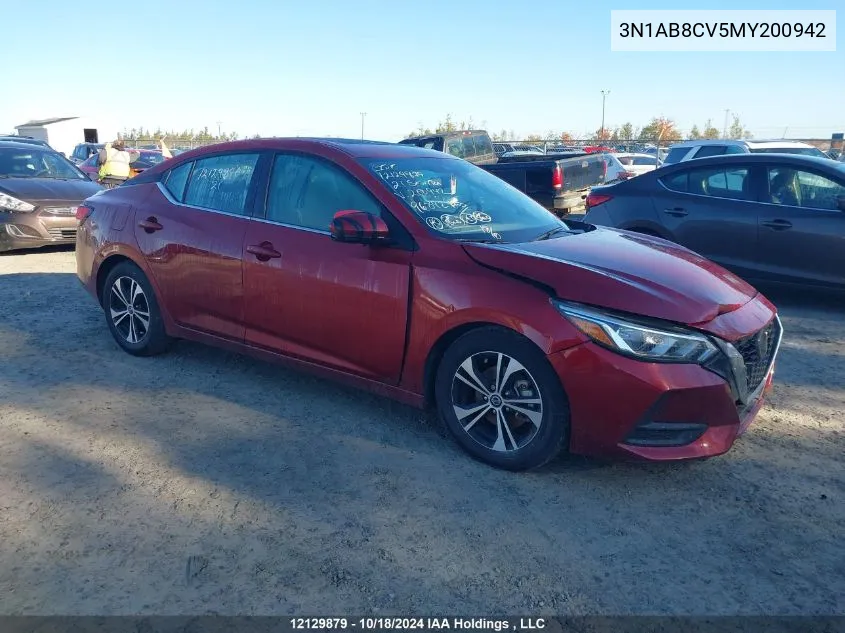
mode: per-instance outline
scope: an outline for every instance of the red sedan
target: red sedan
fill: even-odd
[[[711,456],[727,451],[756,415],[771,381],[782,329],[774,306],[744,281],[695,253],[657,238],[559,219],[501,180],[467,162],[442,153],[406,145],[334,139],[269,139],[232,142],[194,150],[151,168],[118,188],[92,196],[78,209],[77,266],[79,279],[104,309],[107,324],[119,346],[132,355],[163,353],[175,337],[205,342],[292,364],[418,406],[432,405],[460,445],[473,456],[498,467],[515,470],[540,466],[564,450],[583,454],[665,460]]]

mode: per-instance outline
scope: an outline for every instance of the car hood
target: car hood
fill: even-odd
[[[692,325],[705,323],[720,315],[736,310],[750,301],[758,293],[753,287],[718,265],[685,248],[661,239],[629,232],[597,227],[587,232],[541,241],[512,244],[464,244],[465,251],[480,264],[529,279],[552,288],[560,299]]]
[[[6,178],[0,179],[0,191],[24,201],[33,202],[50,200],[65,201],[81,201],[102,188],[91,180],[66,180],[47,178],[26,178]]]

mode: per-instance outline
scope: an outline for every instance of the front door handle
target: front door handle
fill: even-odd
[[[671,215],[675,217],[683,217],[689,214],[685,209],[678,207],[668,209],[664,209],[664,213]]]
[[[765,221],[760,224],[766,227],[770,228],[774,230],[786,230],[792,228],[792,223],[786,220],[780,219],[775,219],[777,220]]]
[[[138,226],[145,230],[148,233],[152,233],[163,229],[163,226],[158,222],[156,217],[151,216],[139,222]]]
[[[246,250],[255,256],[259,261],[267,261],[274,258],[281,258],[281,253],[274,249],[271,242],[266,241],[259,244],[247,246]]]

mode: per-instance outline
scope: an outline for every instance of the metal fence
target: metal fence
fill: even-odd
[[[165,137],[164,141],[168,148],[183,151],[206,146],[223,142],[222,140],[201,140],[189,139],[169,138]],[[123,137],[126,146],[137,149],[159,149],[158,139],[148,138],[135,138]]]
[[[537,148],[546,153],[550,150],[567,151],[579,151],[586,147],[606,147],[623,152],[642,152],[657,146],[656,139],[621,140],[575,139],[562,140],[556,139],[547,139],[497,140],[493,139],[493,144],[504,144],[519,149]],[[825,152],[833,149],[831,139],[815,139],[778,139],[785,141],[806,143],[812,145]],[[695,139],[682,139],[670,141],[661,141],[660,148],[667,148],[672,144]],[[752,142],[756,139],[746,139]],[[762,140],[774,140],[772,139],[758,139]]]

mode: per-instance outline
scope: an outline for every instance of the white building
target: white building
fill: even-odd
[[[52,148],[69,156],[77,144],[86,142],[103,143],[114,140],[117,136],[117,127],[110,125],[105,122],[84,117],[58,117],[49,119],[33,120],[15,127],[19,136],[27,136],[46,141]]]

